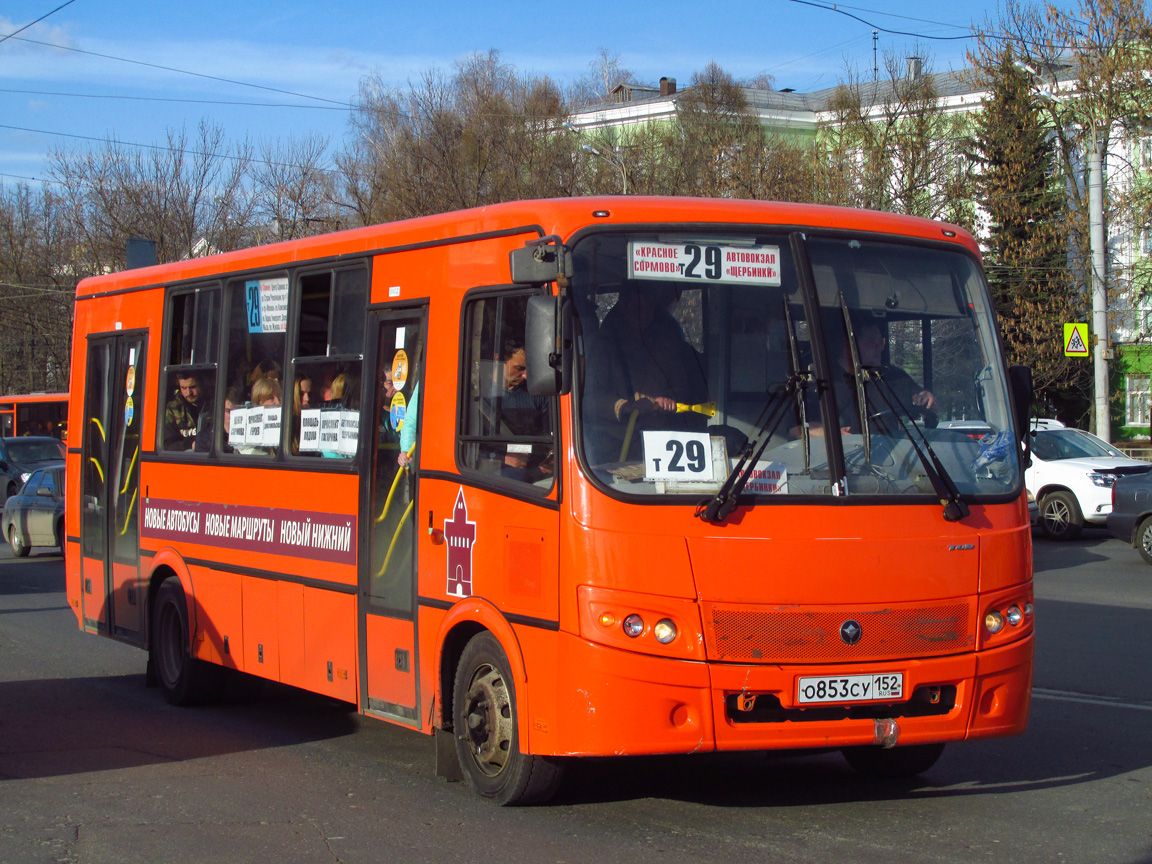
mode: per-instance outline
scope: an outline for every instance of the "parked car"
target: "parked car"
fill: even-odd
[[[7,499],[0,520],[0,526],[15,555],[21,557],[27,556],[32,546],[58,546],[62,552],[64,541],[64,488],[65,468],[62,461],[34,470],[19,491]]]
[[[4,482],[5,498],[11,497],[38,467],[63,460],[66,456],[66,448],[60,440],[46,436],[0,437],[0,482]]]
[[[1112,510],[1107,519],[1108,530],[1115,537],[1135,547],[1147,563],[1152,564],[1152,471],[1144,474],[1118,478],[1112,489]]]
[[[1085,524],[1105,525],[1112,510],[1112,487],[1120,476],[1142,474],[1152,471],[1152,463],[1131,458],[1098,437],[1079,429],[1058,427],[1041,428],[1030,432],[1032,448],[1032,463],[1025,475],[1027,489],[1035,498],[1039,506],[1039,525],[1044,534],[1053,539],[1071,539],[1079,535]]]

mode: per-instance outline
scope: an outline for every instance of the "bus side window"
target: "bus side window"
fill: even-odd
[[[211,452],[212,419],[216,406],[218,347],[219,291],[215,285],[172,293],[170,298],[166,329],[165,372],[161,379],[162,390],[158,405],[162,414],[159,426],[159,448],[168,453]]]
[[[464,468],[495,477],[545,488],[551,487],[554,471],[554,444],[552,436],[552,399],[532,395],[527,391],[524,340],[525,318],[528,294],[487,296],[473,301],[466,306],[466,353],[463,412],[459,441],[459,461]]]
[[[243,401],[230,411],[229,428],[221,430],[221,441],[236,454],[248,456],[270,456],[279,452],[285,399],[283,385],[289,298],[289,277],[283,273],[229,281],[225,313],[227,332],[225,363],[226,384]]]
[[[295,345],[290,353],[291,378],[284,404],[291,404],[289,444],[292,455],[316,458],[352,459],[358,450],[365,309],[368,293],[368,271],[363,265],[308,273],[298,279],[300,296]]]

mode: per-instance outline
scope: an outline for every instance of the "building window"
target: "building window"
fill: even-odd
[[[1152,378],[1145,376],[1128,375],[1126,381],[1126,414],[1125,425],[1132,426],[1150,426],[1150,397],[1152,397]]]

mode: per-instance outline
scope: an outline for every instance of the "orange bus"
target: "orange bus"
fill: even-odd
[[[767,749],[836,748],[861,772],[908,776],[930,768],[946,743],[1023,732],[1029,711],[1034,635],[1030,534],[1019,442],[1031,395],[1027,369],[1006,369],[975,240],[958,227],[903,216],[801,205],[666,198],[620,197],[507,203],[92,278],[79,285],[76,303],[67,507],[67,594],[82,629],[146,648],[149,680],[174,704],[210,701],[233,669],[355,703],[360,712],[434,735],[438,772],[506,805],[546,800],[571,757]],[[941,420],[981,418],[993,431],[976,441]]]
[[[32,393],[0,397],[0,437],[13,437],[27,435],[42,435],[55,437],[63,441],[67,441],[67,414],[69,393]]]

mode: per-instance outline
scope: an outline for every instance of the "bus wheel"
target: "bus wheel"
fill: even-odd
[[[169,578],[163,582],[158,590],[152,617],[153,625],[150,649],[150,660],[165,700],[171,704],[180,706],[205,703],[213,700],[218,695],[222,679],[220,667],[192,658],[190,651],[189,618],[185,594],[178,578]]]
[[[527,805],[547,801],[558,788],[562,775],[562,765],[553,760],[521,753],[518,743],[515,690],[506,655],[496,638],[487,631],[478,634],[467,643],[456,671],[453,700],[453,717],[457,757],[469,786],[478,794],[504,805]]]
[[[913,745],[886,749],[876,746],[870,746],[843,748],[842,754],[851,767],[860,773],[871,776],[891,778],[906,778],[916,776],[931,768],[938,760],[944,749],[944,743]]]
[[[30,549],[14,524],[9,530],[9,543],[15,557],[25,557],[29,555]]]

